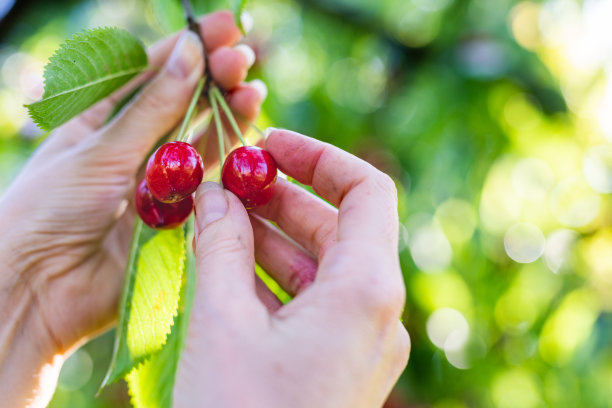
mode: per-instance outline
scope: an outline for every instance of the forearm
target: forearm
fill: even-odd
[[[42,321],[37,315],[37,307],[34,295],[25,284],[21,283],[9,266],[8,259],[3,257],[6,268],[0,274],[0,407],[44,407],[49,401],[53,393],[63,358],[59,355],[55,355],[49,347]]]

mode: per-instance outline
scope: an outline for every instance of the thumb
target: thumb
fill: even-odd
[[[208,182],[200,186],[196,194],[196,245],[195,249],[197,278],[196,296],[193,312],[211,309],[204,306],[211,306],[215,313],[224,313],[229,317],[244,320],[244,310],[267,312],[257,296],[255,288],[253,234],[249,218],[243,205],[233,194],[222,189],[218,183]]]
[[[190,30],[182,34],[164,67],[153,81],[149,83],[131,104],[104,130],[102,140],[107,141],[107,146],[119,147],[123,152],[136,154],[139,160],[133,161],[139,164],[142,159],[156,143],[159,139],[171,130],[185,114],[197,83],[203,72],[204,63],[202,46],[198,37]]]

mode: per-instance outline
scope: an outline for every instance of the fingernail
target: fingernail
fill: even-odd
[[[265,100],[268,94],[268,89],[266,85],[262,80],[256,79],[249,82],[250,86],[257,90],[261,97],[261,101]]]
[[[254,23],[254,21],[252,15],[247,11],[243,11],[241,14],[240,18],[244,32],[248,33],[252,30]]]
[[[273,132],[279,129],[272,127],[268,127],[265,132],[264,134],[264,138],[267,139],[268,139],[269,135]]]
[[[239,44],[234,47],[234,49],[244,55],[247,61],[248,68],[252,67],[255,61],[256,57],[255,53],[252,48],[245,44]]]
[[[166,68],[167,72],[171,75],[181,79],[188,77],[201,62],[203,57],[201,44],[199,39],[196,34],[190,31],[187,31],[182,34],[175,47],[167,63]]]
[[[203,231],[210,224],[222,218],[227,214],[228,208],[228,204],[226,196],[223,190],[219,184],[212,182],[205,182],[200,188],[198,192],[198,199],[196,203],[198,207],[197,216],[197,226],[199,231]]]

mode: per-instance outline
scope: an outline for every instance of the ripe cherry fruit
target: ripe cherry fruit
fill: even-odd
[[[145,177],[149,190],[157,200],[166,203],[176,203],[191,195],[195,191],[202,181],[203,175],[203,162],[201,157],[197,150],[188,143],[176,141],[164,144],[155,151],[150,157],[146,167],[146,173]]]
[[[155,199],[149,189],[145,180],[143,179],[136,190],[135,195],[135,204],[138,214],[145,224],[154,229],[173,229],[183,224],[187,219],[193,209],[194,203],[192,195],[188,196],[178,203],[163,203]]]
[[[248,210],[268,203],[272,197],[277,174],[277,165],[270,153],[258,147],[250,146],[242,146],[232,151],[227,157],[222,170],[222,182],[224,187],[236,195],[243,203]]]

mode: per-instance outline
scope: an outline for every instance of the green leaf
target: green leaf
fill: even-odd
[[[147,68],[147,57],[145,49],[139,40],[126,31],[118,28],[95,28],[75,35],[61,46],[50,59],[44,73],[45,82],[43,98],[27,106],[33,121],[45,130],[50,130],[64,123],[121,87],[135,76]]]
[[[162,348],[170,331],[177,312],[181,283],[185,260],[185,236],[182,228],[162,231],[155,231],[143,225],[139,218],[135,228],[124,287],[112,361],[102,387],[116,380],[130,371],[138,364]]]
[[[171,408],[173,391],[177,367],[184,344],[194,297],[196,280],[195,275],[195,264],[192,252],[188,251],[189,256],[186,277],[181,292],[181,304],[179,308],[180,312],[174,321],[171,334],[169,335],[166,343],[162,349],[132,371],[126,377],[133,406],[137,408]]]
[[[257,262],[255,265],[255,273],[271,291],[273,293],[278,297],[280,301],[284,304],[288,303],[293,298],[263,269]]]
[[[236,26],[240,29],[244,36],[246,33],[243,26],[241,18],[243,12],[246,7],[248,0],[235,0],[234,12],[235,22]]]
[[[118,101],[113,108],[111,112],[106,119],[106,123],[110,122],[131,102],[135,99],[135,98],[148,83],[150,83],[150,80],[145,82],[138,86]]]
[[[178,332],[179,328],[183,323],[184,318],[181,313],[175,320],[172,332],[168,337],[166,344],[162,349],[140,365],[131,371],[126,377],[131,397],[132,405],[136,408],[170,408],[172,405],[172,392],[175,380],[176,370],[180,353],[180,342]]]

